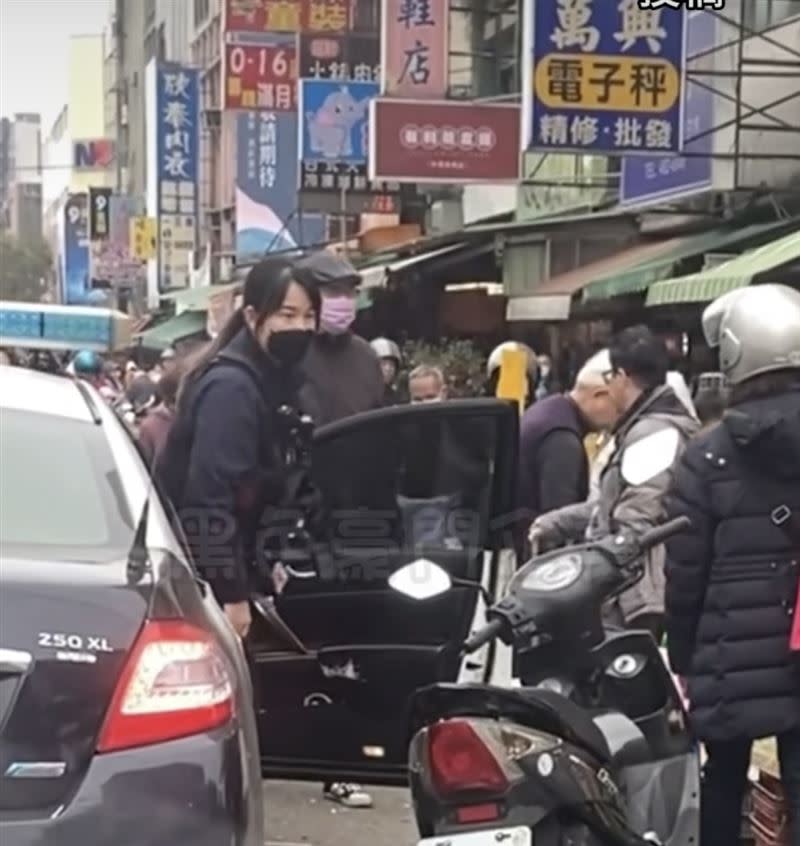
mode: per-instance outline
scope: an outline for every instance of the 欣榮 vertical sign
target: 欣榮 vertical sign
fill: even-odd
[[[673,154],[680,150],[682,135],[682,105],[685,58],[685,9],[634,0],[525,0],[526,79],[530,87],[523,99],[523,146],[524,150],[617,154]]]

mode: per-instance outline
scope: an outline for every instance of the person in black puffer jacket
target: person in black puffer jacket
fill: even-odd
[[[672,668],[683,680],[689,701],[693,730],[706,745],[708,760],[704,770],[702,846],[731,846],[739,842],[740,819],[753,740],[777,735],[783,783],[789,800],[793,831],[792,846],[800,846],[800,670],[791,657],[789,642],[800,571],[800,292],[780,285],[763,285],[728,294],[707,308],[702,323],[709,345],[719,347],[721,368],[732,386],[730,406],[721,423],[698,436],[684,452],[667,503],[668,517],[688,516],[693,525],[667,542],[666,599],[668,649]]]

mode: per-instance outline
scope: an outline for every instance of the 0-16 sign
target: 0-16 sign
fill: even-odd
[[[285,111],[291,110],[296,106],[297,53],[295,48],[284,45],[226,44],[225,83],[225,108],[236,109],[259,109]]]

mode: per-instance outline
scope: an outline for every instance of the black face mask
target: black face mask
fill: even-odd
[[[267,352],[280,364],[285,367],[290,367],[296,365],[303,359],[314,336],[314,330],[285,330],[271,333],[267,342]]]

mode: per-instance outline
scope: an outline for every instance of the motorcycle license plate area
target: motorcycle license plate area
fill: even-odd
[[[511,828],[481,831],[455,835],[443,835],[423,840],[419,842],[418,846],[533,846],[532,833],[530,829],[526,827]]]

